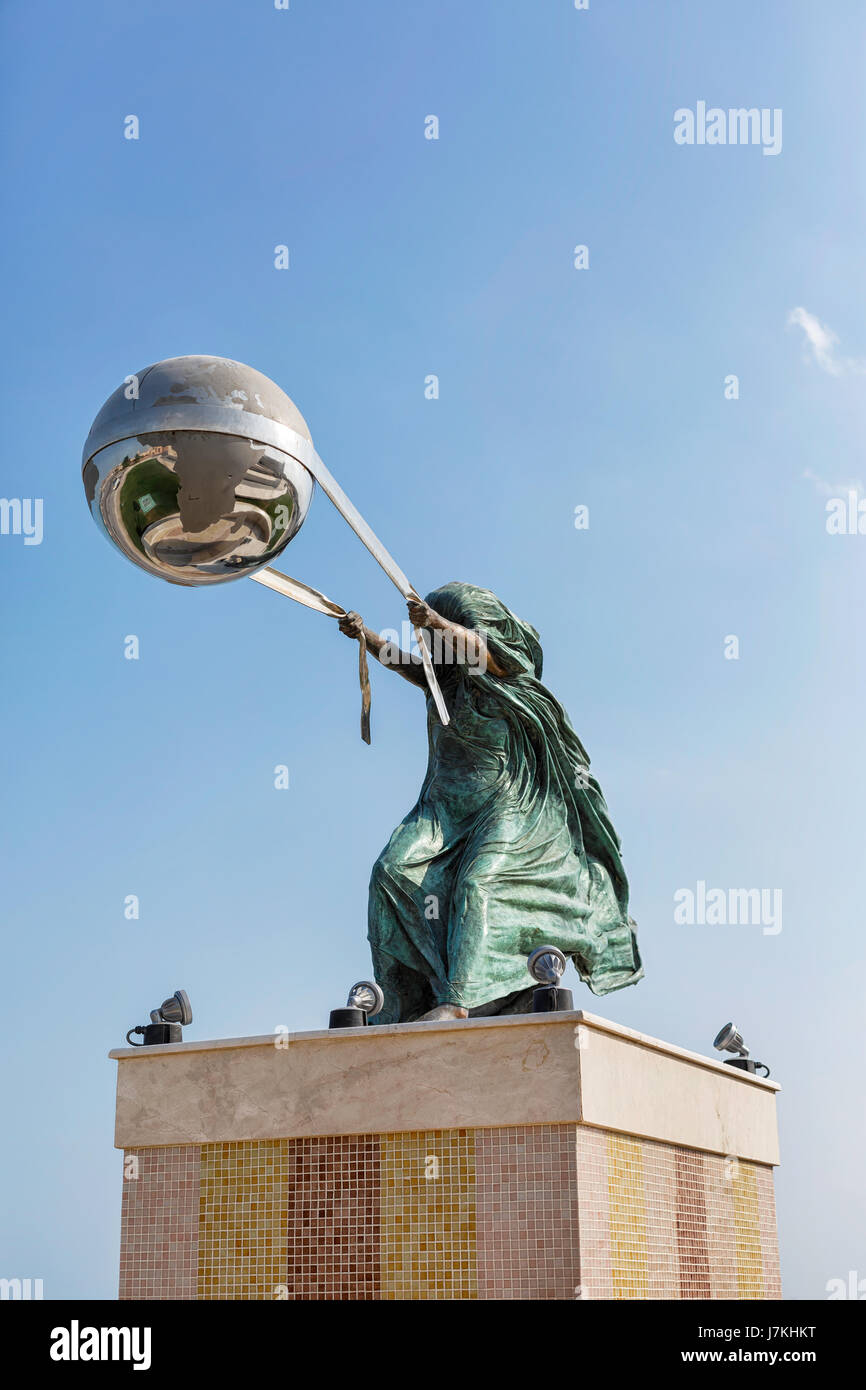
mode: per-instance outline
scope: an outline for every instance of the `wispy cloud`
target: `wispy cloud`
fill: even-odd
[[[860,373],[866,372],[866,361],[849,357],[839,356],[836,351],[839,340],[837,335],[826,325],[802,306],[798,306],[790,312],[787,322],[789,327],[794,326],[800,327],[804,331],[806,351],[822,369],[831,375],[839,376],[849,372]]]
[[[810,468],[803,471],[803,478],[812,482],[820,495],[829,498],[837,498],[851,491],[855,491],[859,496],[863,496],[866,491],[861,480],[853,479],[846,482],[831,483],[817,475]]]

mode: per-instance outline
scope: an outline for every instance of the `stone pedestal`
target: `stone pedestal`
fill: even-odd
[[[781,1297],[771,1168],[779,1162],[774,1083],[581,1012],[256,1037],[112,1051],[118,1066],[116,1145],[124,1150],[120,1297],[127,1299],[760,1299]]]

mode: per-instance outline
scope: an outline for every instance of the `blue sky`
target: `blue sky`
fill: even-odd
[[[426,761],[423,701],[406,683],[374,670],[372,748],[359,742],[356,652],[331,623],[245,581],[204,591],[163,585],[123,561],[96,533],[80,488],[80,450],[94,413],[125,376],[158,359],[196,351],[244,360],[280,382],[308,419],[318,450],[422,593],[456,577],[489,586],[542,633],[546,681],[572,714],[622,837],[647,977],[638,987],[598,1001],[572,977],[580,1006],[703,1053],[730,1016],[779,1081],[783,1163],[776,1180],[786,1296],[823,1298],[827,1280],[866,1274],[862,1177],[864,536],[827,534],[825,502],[864,480],[864,8],[858,3],[648,3],[439,0],[436,5],[297,0],[283,13],[266,0],[29,6],[3,6],[3,183],[9,203],[1,495],[44,499],[43,543],[1,534],[4,676],[4,1114],[15,1117],[3,1155],[2,1274],[44,1278],[46,1297],[114,1297],[122,1169],[112,1143],[114,1068],[105,1053],[179,985],[193,997],[192,1039],[322,1027],[354,978],[367,975],[366,885],[373,860],[417,795]],[[320,492],[282,567],[384,628],[405,616],[397,593]],[[783,150],[676,145],[673,111],[697,104],[783,110]],[[712,887],[781,890],[783,930],[675,923],[674,893],[703,881]],[[140,920],[124,919],[126,895],[140,896]],[[289,765],[290,789],[274,789],[275,765]],[[140,139],[123,139],[126,115],[139,116]],[[589,269],[574,270],[575,245],[589,246]],[[278,244],[290,247],[290,270],[273,268]],[[126,635],[139,637],[140,660],[124,659]],[[440,117],[439,140],[423,138],[427,115]],[[575,506],[589,507],[589,530],[574,529]],[[440,377],[439,400],[424,399],[429,373]],[[724,399],[727,375],[739,377],[739,399]]]

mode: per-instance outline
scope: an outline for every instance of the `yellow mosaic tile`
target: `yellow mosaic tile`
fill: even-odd
[[[738,1295],[742,1299],[761,1299],[765,1298],[763,1261],[760,1235],[757,1181],[755,1167],[740,1161],[733,1177],[732,1185],[734,1216]]]
[[[477,1298],[475,1179],[475,1135],[470,1129],[393,1134],[381,1139],[381,1234],[382,1238],[381,1293],[382,1299],[443,1300]]]
[[[198,1298],[205,1300],[256,1300],[277,1298],[286,1278],[288,1169],[285,1141],[250,1141],[202,1146],[199,1215]]]
[[[642,1147],[641,1142],[610,1134],[607,1140],[609,1215],[613,1299],[646,1299],[649,1293],[649,1275]]]

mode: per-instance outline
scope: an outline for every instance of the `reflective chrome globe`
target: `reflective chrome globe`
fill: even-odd
[[[310,429],[289,397],[271,380],[250,367],[223,358],[188,356],[162,361],[125,380],[97,414],[83,452],[83,479],[90,512],[99,527],[133,563],[171,582],[189,586],[223,582],[249,574],[273,562],[300,528],[311,503],[314,480],[304,461],[313,455]]]

